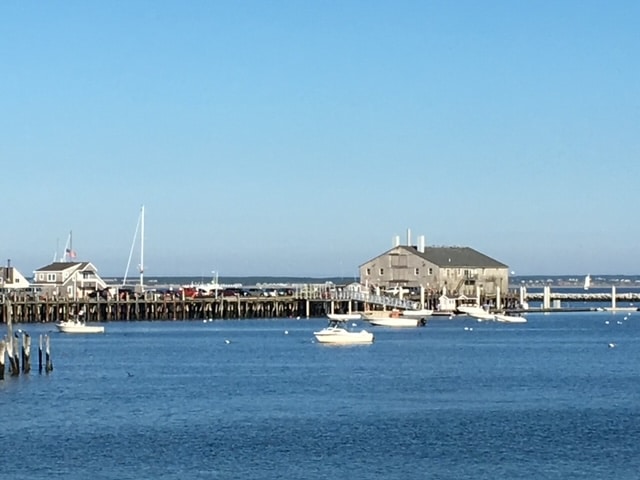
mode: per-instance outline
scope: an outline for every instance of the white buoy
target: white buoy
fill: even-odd
[[[608,320],[604,322],[606,323],[604,324],[609,325],[610,322]]]
[[[287,331],[289,330],[285,330],[284,333],[286,335],[288,335],[289,332]]]
[[[608,344],[609,348],[613,348],[617,346],[616,345],[615,343],[610,343]]]
[[[229,341],[231,340],[226,339],[225,338],[225,343],[228,344],[232,343]]]

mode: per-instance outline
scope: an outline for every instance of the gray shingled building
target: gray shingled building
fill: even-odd
[[[469,247],[434,247],[424,246],[423,241],[417,246],[397,245],[386,252],[366,262],[359,267],[361,283],[387,290],[397,287],[408,288],[418,288],[423,285],[426,290],[438,293],[445,292],[450,295],[476,296],[478,288],[485,297],[495,296],[499,288],[503,295],[507,291],[509,283],[508,275],[509,271],[508,266]]]

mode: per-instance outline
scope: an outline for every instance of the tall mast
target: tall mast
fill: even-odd
[[[144,290],[144,281],[143,283],[144,275],[144,205],[142,205],[141,210],[141,233],[140,256],[140,264],[139,268],[140,272],[140,284],[141,292],[145,291]]]

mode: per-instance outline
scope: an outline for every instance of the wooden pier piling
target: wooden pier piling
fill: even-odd
[[[5,372],[5,363],[6,345],[5,340],[0,340],[0,380],[4,380]]]
[[[41,333],[39,336],[38,363],[39,373],[42,373],[43,365],[43,336]]]
[[[45,339],[45,369],[46,373],[53,371],[53,364],[51,358],[50,340],[50,336],[46,334]]]
[[[22,372],[27,375],[31,370],[30,358],[31,344],[31,338],[28,333],[23,331],[22,334]]]
[[[20,365],[19,358],[17,352],[17,343],[14,336],[6,336],[5,342],[7,346],[7,352],[9,359],[9,371],[11,376],[18,376],[20,372]]]

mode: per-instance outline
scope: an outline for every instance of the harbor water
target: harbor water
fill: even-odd
[[[468,317],[432,319],[425,328],[393,329],[357,325],[375,331],[374,344],[336,347],[316,344],[312,333],[325,325],[325,319],[295,319],[108,323],[103,335],[68,335],[52,332],[52,324],[21,325],[34,338],[50,330],[54,370],[50,375],[38,374],[37,364],[30,374],[0,381],[3,450],[0,465],[0,480],[164,479],[534,479],[637,479],[640,468],[640,312],[529,313],[527,324],[480,323]]]

